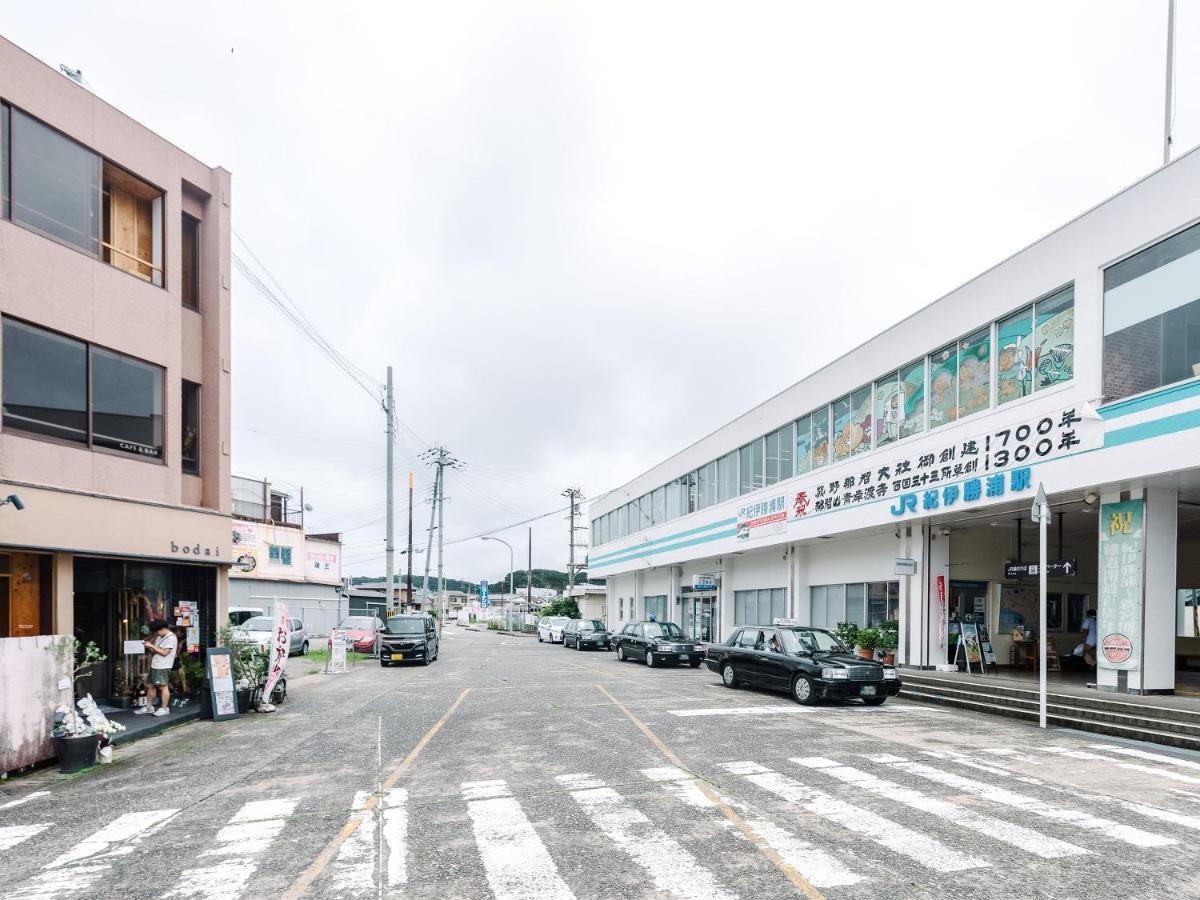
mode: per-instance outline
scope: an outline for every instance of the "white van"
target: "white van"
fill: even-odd
[[[251,618],[264,615],[264,609],[255,607],[230,607],[228,611],[229,623],[234,626],[239,626]]]

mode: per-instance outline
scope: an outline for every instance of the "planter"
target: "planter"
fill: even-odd
[[[100,738],[98,734],[78,736],[64,736],[52,738],[56,756],[59,762],[60,770],[63,774],[73,774],[92,767],[96,764],[96,759]]]
[[[891,652],[887,652],[884,656],[882,662],[886,665],[893,666],[895,663],[895,655]]]
[[[864,659],[873,660],[874,658],[874,649],[857,648],[856,652],[859,657]]]

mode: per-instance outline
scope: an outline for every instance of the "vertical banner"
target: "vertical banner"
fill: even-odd
[[[947,616],[945,582],[945,575],[939,575],[936,577],[939,618],[938,635],[939,633],[938,644],[939,648],[945,648],[947,639]]]
[[[275,621],[267,679],[263,689],[262,702],[268,703],[275,685],[285,669],[290,647],[290,633],[288,611],[286,604],[276,601]]]
[[[1099,562],[1099,598],[1098,611],[1099,641],[1098,666],[1111,670],[1133,670],[1139,668],[1142,635],[1144,530],[1144,503],[1142,499],[1101,504]]]

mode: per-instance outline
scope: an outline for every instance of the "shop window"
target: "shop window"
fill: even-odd
[[[657,489],[651,495],[652,522],[656,525],[666,521],[665,486]]]
[[[182,384],[181,425],[181,455],[183,472],[194,475],[200,475],[200,385],[184,380]]]
[[[958,348],[956,343],[936,351],[930,358],[930,427],[934,428],[955,421],[958,415],[957,401]]]
[[[672,520],[681,517],[683,513],[682,499],[683,495],[682,491],[683,489],[681,480],[677,479],[670,482],[666,485],[666,497],[667,517]]]
[[[734,625],[772,625],[775,618],[786,618],[786,588],[774,588],[770,589],[734,591]]]
[[[83,343],[6,318],[3,322],[2,389],[3,427],[86,444],[88,440],[87,379],[87,346]]]
[[[271,563],[284,566],[292,566],[292,548],[288,546],[284,546],[268,544],[268,558]]]
[[[991,341],[989,326],[959,342],[958,373],[958,417],[962,418],[987,409],[990,405],[991,361],[990,351]]]
[[[828,406],[824,406],[810,413],[811,425],[811,469],[823,467],[829,462],[829,423],[830,411]]]
[[[48,237],[96,257],[100,256],[101,157],[86,148],[19,110],[10,109],[9,158],[4,162],[10,197],[9,214],[13,221]]]
[[[719,502],[724,502],[732,499],[738,495],[739,486],[738,473],[738,451],[732,451],[721,458],[718,464],[718,494]]]
[[[163,449],[163,372],[161,368],[97,347],[91,347],[92,388],[92,437],[94,445],[161,460]]]
[[[794,450],[791,422],[789,424],[767,435],[764,440],[765,458],[765,485],[769,486],[792,477],[792,457]]]
[[[199,312],[200,304],[200,221],[186,213],[181,213],[181,295],[183,307]]]
[[[106,160],[103,165],[103,259],[111,265],[159,286],[163,285],[162,258],[162,192]]]

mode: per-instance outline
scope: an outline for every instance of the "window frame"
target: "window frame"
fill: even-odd
[[[203,307],[201,269],[202,249],[202,220],[186,211],[181,211],[181,227],[180,244],[181,248],[180,269],[181,278],[180,294],[181,304],[183,308],[200,313]],[[194,252],[195,256],[191,278],[194,303],[188,304],[187,299],[186,268],[184,264],[183,252],[187,244],[189,222],[194,228]]]
[[[181,418],[180,449],[181,469],[184,474],[200,477],[203,471],[201,446],[202,438],[203,395],[201,384],[187,379],[180,379],[181,406],[180,410]],[[187,423],[187,413],[186,392],[190,386],[195,392],[195,452],[194,469],[188,468],[188,462],[184,454],[184,440],[183,431]]]

